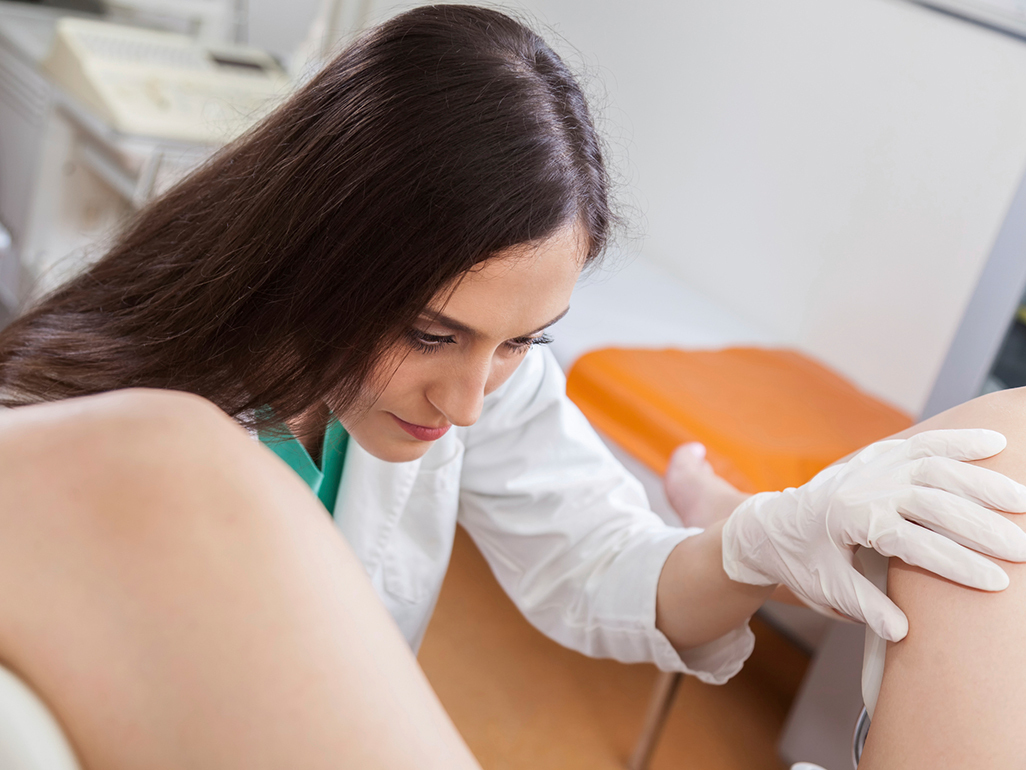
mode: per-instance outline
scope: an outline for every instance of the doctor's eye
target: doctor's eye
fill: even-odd
[[[508,341],[504,344],[514,352],[521,353],[525,352],[532,347],[536,345],[544,345],[553,343],[553,338],[547,334],[543,334],[533,337],[526,337],[516,338]]]
[[[408,340],[413,347],[419,351],[425,353],[431,353],[440,350],[444,345],[456,343],[456,339],[452,336],[448,335],[434,335],[415,329],[411,329],[407,334]]]

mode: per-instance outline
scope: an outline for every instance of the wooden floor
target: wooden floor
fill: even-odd
[[[421,664],[456,724],[485,770],[622,770],[639,732],[656,673],[653,667],[589,659],[551,642],[528,624],[502,592],[468,536],[460,530],[440,601],[420,653]],[[783,767],[776,755],[776,739],[809,658],[765,625],[755,622],[756,652],[739,675],[722,687],[707,686],[690,677],[683,682],[665,733],[651,765],[652,770],[777,770]]]

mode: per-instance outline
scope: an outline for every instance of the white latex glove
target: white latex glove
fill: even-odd
[[[869,446],[848,462],[827,468],[802,487],[752,496],[729,516],[723,531],[723,566],[731,580],[754,585],[784,584],[811,606],[833,610],[868,624],[880,637],[899,642],[908,632],[906,615],[853,567],[854,549],[861,544],[966,586],[991,591],[1006,589],[1009,578],[999,566],[974,551],[1015,562],[1026,562],[1026,532],[989,508],[1012,513],[1026,512],[1026,488],[1002,474],[960,461],[979,460],[999,453],[1007,445],[1002,433],[980,429],[928,431],[906,440],[887,440]]]

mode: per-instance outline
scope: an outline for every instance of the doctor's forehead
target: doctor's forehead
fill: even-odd
[[[434,311],[427,308],[421,315],[421,320],[426,323],[445,328],[447,330],[475,337],[488,337],[488,334],[457,319],[451,317],[441,311]],[[571,307],[567,306],[554,317],[535,328],[514,336],[530,336],[541,332],[553,325],[564,317],[569,311]]]
[[[479,264],[459,278],[451,288],[439,293],[421,316],[430,323],[433,316],[438,316],[438,324],[445,322],[450,329],[492,338],[505,338],[527,336],[547,327],[565,313],[584,262],[579,240],[575,232],[562,232],[536,245],[513,247]]]

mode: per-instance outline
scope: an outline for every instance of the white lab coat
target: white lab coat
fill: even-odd
[[[457,522],[466,528],[510,597],[533,625],[559,643],[588,655],[630,662],[651,661],[663,669],[688,672],[709,683],[722,683],[739,671],[755,640],[746,624],[714,642],[680,655],[655,627],[656,584],[667,555],[682,539],[701,530],[672,528],[650,511],[641,485],[618,463],[565,394],[565,379],[550,352],[537,348],[530,351],[509,381],[486,398],[480,419],[471,428],[453,428],[418,461],[391,463],[376,459],[350,439],[334,521],[363,564],[377,592],[414,650],[419,646],[438,596],[451,553]]]

